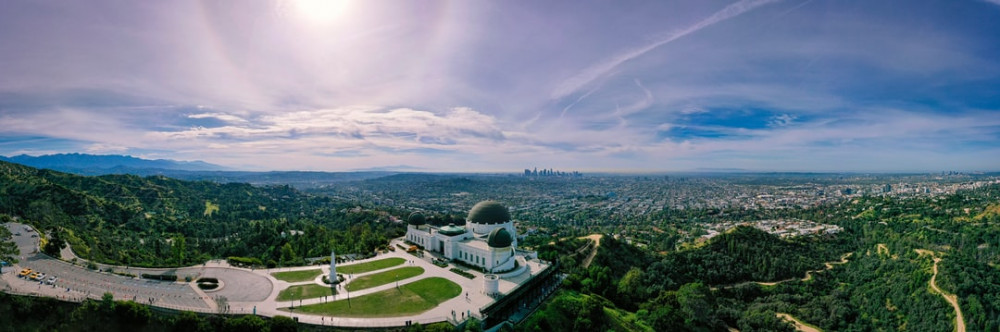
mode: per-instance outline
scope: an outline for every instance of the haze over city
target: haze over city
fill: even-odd
[[[312,170],[335,171],[401,166],[428,171],[517,171],[533,167],[569,170],[677,171],[715,169],[763,171],[890,171],[996,170],[1000,160],[1000,2],[996,0],[915,1],[863,1],[787,0],[701,1],[581,1],[543,2],[201,1],[2,1],[0,12],[0,155],[74,153],[123,154],[152,159],[199,160],[242,170]]]

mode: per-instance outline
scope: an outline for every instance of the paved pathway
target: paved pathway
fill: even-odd
[[[584,260],[583,259],[582,266],[584,268],[588,268],[596,256],[599,247],[601,242],[603,235],[599,234],[592,234],[590,235],[579,238],[582,239],[588,239],[594,242],[594,244],[590,252]]]

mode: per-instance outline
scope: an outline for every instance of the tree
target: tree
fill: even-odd
[[[677,300],[680,306],[681,311],[685,317],[685,324],[690,327],[700,327],[711,326],[714,322],[714,303],[709,288],[703,284],[699,283],[689,283],[680,287],[677,292]]]
[[[282,265],[289,264],[293,264],[298,261],[297,256],[290,244],[291,243],[285,243],[280,249],[280,261],[279,265],[284,266]]]
[[[133,328],[138,328],[146,325],[149,321],[152,315],[150,310],[147,306],[131,301],[121,301],[116,303],[115,310],[120,321],[130,325]]]
[[[48,255],[57,258],[61,257],[61,250],[66,247],[66,242],[63,237],[62,230],[57,227],[53,227],[49,229],[50,238],[43,248],[43,252]]]
[[[645,276],[642,270],[637,267],[633,267],[618,281],[618,286],[619,302],[623,302],[623,306],[627,309],[635,309],[635,304],[638,300],[647,298],[646,292],[646,286],[642,283]]]
[[[180,265],[184,264],[185,259],[186,247],[186,241],[185,236],[181,235],[173,238],[172,248],[175,261],[176,265]]]
[[[12,234],[7,227],[0,227],[0,260],[11,264],[18,263],[17,257],[20,253],[19,249],[16,244],[12,240]],[[0,272],[2,272],[2,264],[0,264]]]
[[[174,320],[173,324],[174,326],[173,331],[182,332],[196,332],[211,331],[212,328],[208,321],[191,311],[184,311]]]
[[[105,313],[109,313],[113,312],[115,308],[115,304],[114,295],[110,292],[105,292],[102,296],[100,303],[100,309]]]
[[[231,318],[225,321],[223,331],[241,332],[266,331],[268,327],[267,322],[255,315],[247,315],[237,318]]]
[[[271,332],[293,332],[298,331],[298,323],[291,318],[286,316],[277,315],[272,318],[271,323]]]

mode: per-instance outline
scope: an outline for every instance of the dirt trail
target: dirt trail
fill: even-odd
[[[785,313],[775,313],[778,317],[786,320],[790,320],[794,324],[797,331],[810,332],[822,332],[822,330],[807,325],[789,314]]]
[[[932,260],[934,261],[933,270],[933,275],[929,283],[932,289],[942,295],[953,307],[956,313],[956,320],[955,324],[957,332],[965,332],[966,330],[963,314],[958,304],[956,295],[952,294],[948,294],[941,290],[936,284],[936,277],[938,274],[938,264],[942,259],[936,257]]]
[[[810,270],[805,272],[805,277],[800,279],[802,281],[808,281],[812,279],[812,274],[816,272],[820,272],[832,269],[835,265],[839,265],[847,263],[849,261],[847,260],[853,253],[852,251],[841,256],[841,260],[834,262],[824,262],[825,267],[824,269],[816,270]],[[790,281],[795,280],[794,279],[788,279],[772,282],[756,282],[757,284],[767,286],[771,286]]]
[[[814,270],[807,271],[805,277],[800,279],[802,281],[808,281],[812,279],[812,273],[820,272],[831,269],[836,265],[844,264],[848,262],[848,258],[852,256],[853,252],[849,252],[841,256],[841,261],[827,262],[824,263],[825,267],[824,269]],[[788,279],[770,282],[749,281],[715,287],[711,287],[712,291],[719,288],[729,288],[754,283],[764,286],[773,286],[782,283],[796,280],[796,278]]]
[[[821,270],[811,270],[806,272],[806,276],[800,280],[802,281],[808,281],[812,279],[812,274],[815,272],[819,272],[832,269],[836,265],[846,264],[848,261],[847,259],[854,253],[852,252],[842,255],[840,262],[824,262],[825,269]]]
[[[592,262],[597,253],[598,248],[602,239],[603,235],[599,234],[592,234],[590,235],[579,238],[582,239],[588,239],[594,242],[590,252],[587,256],[582,263],[582,266],[587,269]]]

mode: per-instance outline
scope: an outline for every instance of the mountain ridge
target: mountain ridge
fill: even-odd
[[[147,159],[139,158],[128,155],[99,155],[75,153],[50,154],[49,155],[33,156],[24,154],[13,156],[0,156],[0,160],[16,163],[37,168],[43,168],[74,173],[101,172],[99,171],[119,168],[146,169],[182,170],[189,171],[218,171],[229,170],[225,167],[201,161],[180,161],[168,159]]]

